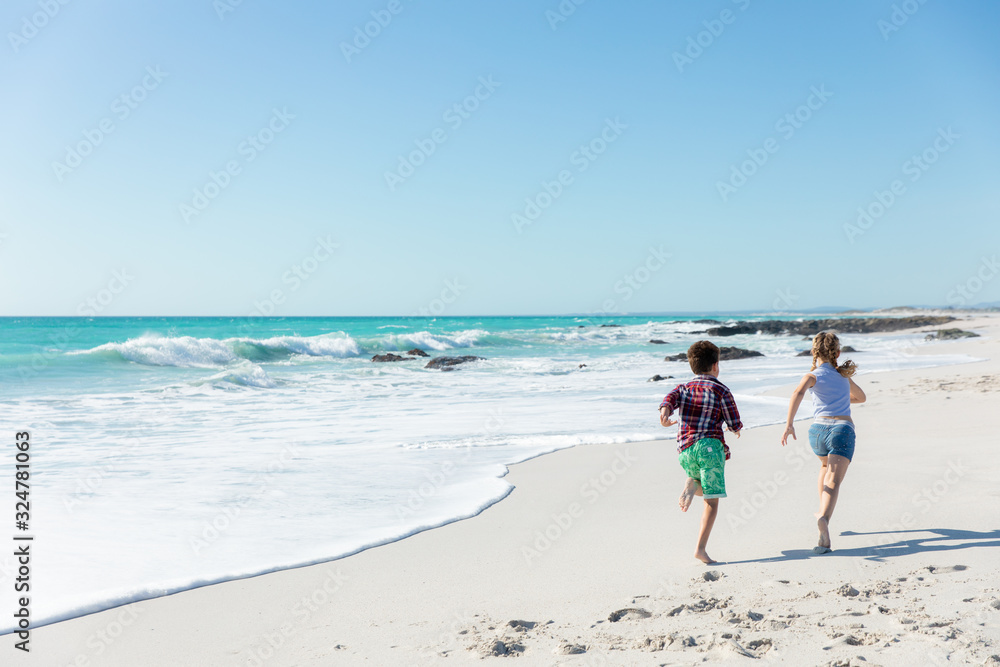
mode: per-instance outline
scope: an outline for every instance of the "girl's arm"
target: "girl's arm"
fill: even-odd
[[[859,403],[864,403],[866,400],[866,394],[850,377],[849,379],[850,387],[850,403],[854,404]]]
[[[815,385],[816,379],[814,375],[807,373],[803,377],[791,396],[786,424],[786,428],[781,440],[782,447],[786,445],[788,436],[791,435],[792,438],[797,440],[793,424],[795,416],[805,394],[808,389]]]

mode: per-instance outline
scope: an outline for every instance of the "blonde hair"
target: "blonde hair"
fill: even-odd
[[[812,366],[810,371],[815,370],[819,363],[825,362],[829,363],[844,377],[850,378],[857,372],[857,366],[853,361],[848,360],[838,366],[837,361],[841,347],[838,337],[834,333],[822,332],[813,337],[812,354]]]

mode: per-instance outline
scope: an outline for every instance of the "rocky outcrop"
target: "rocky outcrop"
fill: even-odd
[[[979,337],[979,334],[974,333],[955,328],[948,329],[941,329],[926,335],[924,340],[952,340],[964,338]]]
[[[720,348],[720,361],[726,361],[765,356],[757,351],[728,346],[724,346]],[[669,355],[665,357],[665,361],[687,361],[687,357],[686,353],[679,353],[674,355]]]
[[[648,382],[656,382],[665,380],[669,379],[673,379],[673,376],[662,376],[657,374],[650,378],[649,378]]]
[[[432,358],[425,366],[425,368],[432,369],[452,370],[455,366],[477,360],[482,360],[485,358],[471,355],[463,355],[465,356],[453,357],[445,356]]]
[[[659,339],[651,339],[650,338],[649,343],[654,344],[667,344],[667,341],[666,341]]]
[[[765,356],[761,353],[754,350],[750,350],[734,347],[720,347],[720,361],[726,361]]]
[[[393,362],[402,361],[407,358],[391,353],[372,356],[371,361],[374,362]]]
[[[857,350],[851,346],[841,346],[841,353],[858,353],[858,350]],[[802,357],[810,357],[812,354],[811,350],[805,350],[800,352],[795,356]]]
[[[909,316],[905,317],[824,319],[799,321],[769,320],[754,322],[741,322],[731,325],[710,328],[702,332],[710,336],[729,336],[743,334],[800,335],[812,336],[823,331],[831,331],[839,333],[862,333],[891,332],[920,327],[944,324],[956,318],[949,316]]]
[[[429,357],[429,355],[424,351],[418,348],[410,349],[406,354],[410,356],[421,357]]]

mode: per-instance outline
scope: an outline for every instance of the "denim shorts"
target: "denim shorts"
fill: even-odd
[[[854,426],[851,422],[839,421],[839,423],[813,423],[809,430],[809,440],[811,448],[817,456],[824,457],[831,455],[840,455],[852,461],[855,448],[856,435]]]

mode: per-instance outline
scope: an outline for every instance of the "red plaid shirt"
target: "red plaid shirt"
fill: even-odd
[[[659,406],[668,408],[668,417],[679,408],[680,424],[677,436],[679,453],[690,447],[700,438],[715,438],[723,443],[726,459],[730,459],[730,448],[725,444],[722,427],[722,422],[726,423],[731,431],[740,431],[743,427],[735,401],[730,390],[716,378],[710,375],[698,375],[688,383],[679,385],[668,394]]]

